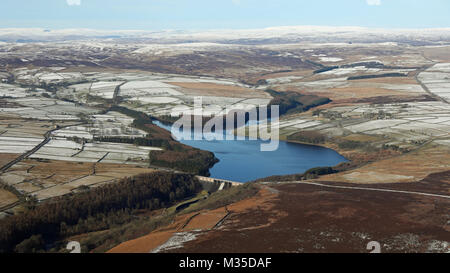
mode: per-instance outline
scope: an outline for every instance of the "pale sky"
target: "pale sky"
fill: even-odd
[[[236,28],[240,29],[276,26],[310,25],[329,26],[356,26],[386,28],[423,28],[450,27],[450,0],[287,0],[2,0],[0,14],[0,28],[23,27],[36,27],[52,29],[71,28],[159,30],[164,29],[225,29]]]

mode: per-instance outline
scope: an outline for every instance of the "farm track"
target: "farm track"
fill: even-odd
[[[109,152],[105,153],[96,163],[99,163],[104,159],[111,153]]]
[[[217,222],[212,229],[214,230],[215,229],[219,228],[232,213],[233,212],[229,211],[227,206],[225,206],[225,209],[227,213],[224,217]]]
[[[85,143],[83,141],[82,147],[80,151],[72,155],[71,157],[75,157],[84,151],[85,147]]]
[[[201,214],[199,211],[198,213],[196,213],[187,219],[185,223],[178,229],[178,232],[181,232],[194,218]]]

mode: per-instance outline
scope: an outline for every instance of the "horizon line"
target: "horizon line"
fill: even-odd
[[[116,28],[94,28],[84,27],[78,28],[74,27],[64,28],[56,28],[34,27],[0,27],[0,30],[37,30],[50,31],[77,30],[108,31],[115,32],[119,31],[124,32],[153,32],[176,31],[208,32],[211,31],[234,31],[239,30],[243,31],[248,30],[267,30],[281,28],[327,28],[344,29],[377,30],[403,31],[420,30],[450,30],[450,26],[442,27],[376,27],[372,27],[353,25],[338,26],[326,25],[273,25],[275,26],[261,27],[257,28],[253,27],[245,28],[213,28],[209,29],[187,28],[183,29],[179,28],[155,29],[138,29]]]

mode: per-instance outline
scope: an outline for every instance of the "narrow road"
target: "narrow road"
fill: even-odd
[[[349,186],[341,186],[329,185],[320,183],[312,182],[303,182],[297,181],[299,182],[292,182],[296,184],[312,185],[326,188],[343,189],[358,190],[373,191],[384,192],[395,193],[408,194],[424,196],[440,198],[450,199],[450,196],[444,195],[427,193],[417,192],[408,191],[396,190],[385,189],[375,188],[355,187]]]

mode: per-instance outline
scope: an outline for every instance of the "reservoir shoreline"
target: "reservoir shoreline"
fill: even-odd
[[[278,175],[287,175],[300,174],[312,168],[321,167],[332,167],[344,162],[349,162],[346,158],[334,150],[324,146],[292,142],[279,139],[279,146],[277,150],[272,152],[260,152],[260,145],[265,142],[259,139],[255,140],[218,140],[208,141],[204,139],[195,141],[189,140],[176,140],[186,145],[203,150],[212,152],[220,160],[210,169],[211,177],[239,182],[248,182],[267,177]],[[155,121],[154,124],[162,128],[170,131],[170,125]]]

